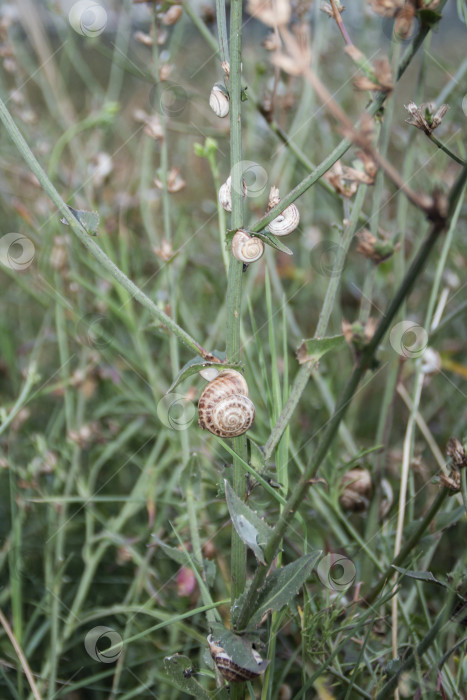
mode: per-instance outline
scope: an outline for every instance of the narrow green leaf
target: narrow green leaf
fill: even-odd
[[[250,622],[256,625],[260,623],[263,616],[270,612],[278,612],[294,598],[303,584],[310,575],[314,565],[317,560],[322,554],[321,550],[301,557],[294,562],[286,566],[272,572],[268,577],[260,595],[257,609],[251,617]]]
[[[273,530],[251,509],[236,495],[229,483],[225,479],[225,491],[227,504],[233,524],[237,533],[244,543],[254,552],[255,556],[260,563],[266,565],[263,549],[267,544],[272,534]]]
[[[222,647],[235,664],[241,668],[256,673],[260,673],[264,672],[269,664],[269,660],[259,660],[253,655],[252,644],[254,640],[249,635],[236,635],[230,630],[226,628],[220,623],[214,623],[210,625],[212,634],[212,641],[218,646]]]
[[[211,696],[203,688],[191,675],[192,671],[192,665],[190,659],[184,655],[175,654],[164,659],[164,670],[171,678],[179,690],[181,690],[186,693],[201,700],[210,700]]]
[[[237,363],[224,364],[223,362],[207,361],[200,356],[196,356],[182,367],[167,392],[168,393],[172,392],[182,381],[204,369],[212,367],[221,371],[224,369],[239,369],[239,364]],[[218,355],[215,350],[212,354],[217,357]]]
[[[310,361],[315,362],[317,361],[326,354],[331,351],[338,351],[347,346],[343,335],[325,338],[320,338],[304,339],[297,351],[297,358],[300,365]]]
[[[68,208],[70,211],[81,224],[90,235],[97,235],[97,231],[100,219],[99,213],[85,210],[77,210],[68,205]],[[65,218],[61,218],[60,220],[62,224],[69,225]]]
[[[433,574],[429,571],[413,571],[400,567],[393,565],[393,568],[405,576],[421,581],[435,583],[443,587],[447,588],[446,584],[439,580],[435,578]]]
[[[281,240],[272,234],[264,230],[260,232],[255,232],[254,235],[261,239],[264,243],[279,251],[288,255],[293,255],[293,253],[288,247],[283,244]]]

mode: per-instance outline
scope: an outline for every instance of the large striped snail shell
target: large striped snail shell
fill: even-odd
[[[255,410],[254,405],[248,397],[248,387],[243,375],[236,371],[228,369],[222,371],[206,386],[201,395],[198,404],[198,422],[200,427],[207,430],[217,436],[229,438],[238,436],[244,433],[250,428],[255,416]]]
[[[265,246],[262,240],[257,237],[251,237],[245,230],[238,230],[232,238],[231,247],[233,256],[238,260],[246,264],[254,262],[260,259],[264,253]]]
[[[276,236],[284,236],[289,234],[295,230],[299,224],[300,218],[299,212],[294,203],[286,207],[281,214],[268,224],[267,229],[268,227],[269,232]]]
[[[224,649],[214,641],[213,636],[210,634],[207,639],[209,644],[210,653],[218,669],[224,678],[230,682],[243,682],[257,678],[264,670],[265,666],[260,670],[256,671],[244,668],[234,662]],[[263,665],[263,660],[257,651],[252,650],[253,656],[258,665]]]

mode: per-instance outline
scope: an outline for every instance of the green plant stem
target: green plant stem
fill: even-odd
[[[340,281],[340,275],[335,273],[338,270],[342,270],[344,265],[346,256],[357,227],[361,209],[367,188],[366,186],[360,186],[352,211],[349,222],[345,230],[339,246],[334,267],[335,272],[330,279],[314,337],[319,339],[325,335],[331,315]],[[270,460],[275,448],[287,426],[305,388],[316,364],[315,362],[306,362],[299,370],[287,402],[265,445],[264,452],[265,465]]]
[[[376,700],[385,700],[390,697],[397,686],[401,674],[414,666],[417,662],[436,640],[452,608],[452,604],[448,601],[439,614],[428,633],[400,665],[395,672],[386,683],[376,697]]]
[[[398,566],[403,563],[408,555],[426,532],[429,525],[443,504],[449,493],[448,488],[443,488],[438,494],[417,528],[385,571],[382,576],[377,585],[373,587],[364,599],[365,604],[370,605],[373,603],[383,588],[387,580],[394,575],[394,566]]]
[[[314,477],[324,459],[359,385],[360,381],[371,365],[380,342],[389,328],[401,305],[410,292],[423,269],[434,246],[446,225],[446,219],[438,218],[431,226],[430,232],[414,260],[369,343],[365,346],[337,404],[335,411],[326,428],[313,457],[305,472],[300,478],[287,501],[287,505],[280,517],[265,551],[265,560],[269,565],[276,554],[280,542],[301,501],[305,498],[310,480]],[[244,629],[255,606],[260,589],[266,577],[268,566],[258,568],[239,612],[237,623],[238,629]],[[448,216],[452,216],[467,179],[467,165],[450,191]]]
[[[427,136],[435,145],[445,153],[453,160],[459,164],[464,166],[465,162],[462,159],[454,154],[451,150],[435,137],[433,133],[432,133]]]
[[[30,169],[36,176],[46,193],[70,226],[74,233],[105,270],[160,322],[169,330],[176,335],[179,340],[191,350],[207,358],[210,354],[166,314],[114,264],[80,224],[64,202],[30,149],[11,116],[3,101],[0,98],[0,119],[9,135]]]
[[[225,0],[216,0],[216,7],[217,23],[219,35],[219,49],[220,57],[222,62],[229,62],[229,51],[227,33],[226,11],[225,6]]]
[[[231,227],[237,229],[243,226],[243,218],[242,174],[240,168],[233,167],[242,160],[241,101],[241,41],[242,19],[242,0],[231,0],[230,21],[230,50],[231,54],[230,77],[230,159],[232,182],[232,206]],[[240,360],[240,334],[243,264],[235,259],[231,253],[229,267],[227,297],[227,360],[232,363]],[[234,529],[232,530],[231,565],[232,588],[231,589],[232,603],[243,592],[246,581],[246,547]],[[246,482],[240,460],[235,456],[233,464],[233,487],[239,498],[245,498]],[[247,457],[246,439],[244,435],[233,439],[233,448],[238,457],[246,461]],[[232,699],[237,700],[244,697],[243,684],[239,688],[232,687]]]

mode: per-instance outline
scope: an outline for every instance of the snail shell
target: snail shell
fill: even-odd
[[[257,237],[251,237],[248,233],[243,230],[238,230],[232,238],[231,247],[233,256],[238,260],[246,264],[254,262],[260,259],[264,253],[265,246],[262,240]]]
[[[201,395],[198,404],[199,426],[220,437],[225,437],[229,438],[238,436],[244,433],[250,428],[255,416],[255,409],[253,403],[248,397],[248,387],[243,375],[234,370],[223,370],[206,386]]]
[[[300,218],[299,212],[295,204],[292,204],[287,207],[284,210],[279,216],[269,223],[268,228],[269,232],[276,236],[284,236],[289,234],[295,230],[299,224]]]
[[[368,507],[373,488],[370,472],[366,469],[360,468],[355,468],[346,472],[343,476],[341,481],[342,493],[340,494],[339,501],[342,507],[347,510],[356,511],[364,510]]]
[[[210,94],[209,103],[211,108],[217,116],[222,118],[225,117],[229,114],[229,100],[228,95],[224,87],[218,84],[215,84],[212,89]]]
[[[219,192],[219,201],[225,211],[230,212],[232,211],[232,195],[231,176],[229,176],[224,184],[220,187]],[[247,195],[247,188],[245,180],[242,177],[243,195],[244,199]]]
[[[220,672],[225,679],[230,682],[244,682],[258,677],[265,669],[255,671],[244,668],[234,662],[224,649],[215,642],[211,633],[207,638],[209,645],[211,656]],[[263,659],[256,650],[252,649],[252,653],[255,660],[260,666],[263,662]]]

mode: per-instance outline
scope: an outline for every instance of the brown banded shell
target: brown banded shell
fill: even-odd
[[[245,230],[238,230],[232,238],[231,247],[232,253],[236,259],[246,264],[254,262],[260,259],[264,253],[265,246],[262,240],[257,237],[251,237]]]
[[[238,436],[244,433],[250,428],[255,416],[255,409],[253,403],[248,397],[248,387],[243,375],[234,370],[223,370],[206,386],[201,395],[198,404],[199,426],[220,437],[225,437],[229,438]]]
[[[209,635],[207,639],[209,644],[210,653],[218,669],[224,678],[230,682],[244,682],[258,677],[265,669],[255,671],[244,668],[233,661],[224,648],[218,645],[213,639],[212,635]],[[263,660],[256,650],[252,650],[253,656],[258,665],[262,664]]]
[[[300,218],[299,212],[294,203],[286,207],[281,214],[270,222],[267,227],[270,233],[276,236],[284,236],[289,234],[295,230],[299,224]]]

